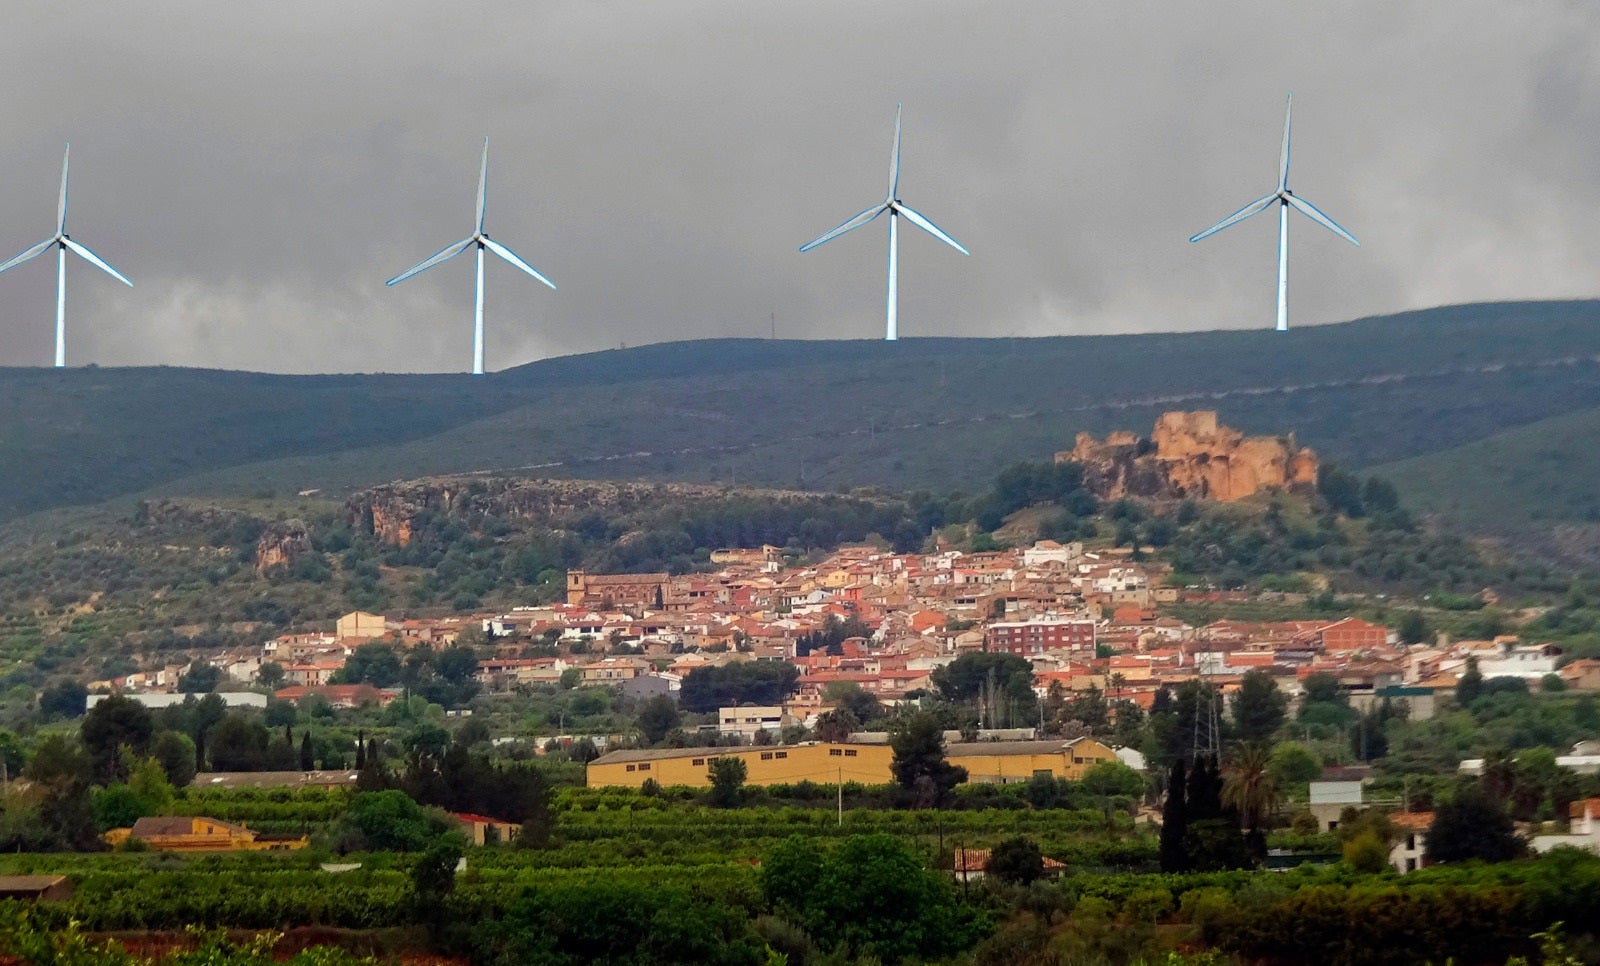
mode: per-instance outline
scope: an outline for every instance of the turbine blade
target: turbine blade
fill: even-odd
[[[78,242],[71,239],[63,239],[63,243],[71,250],[94,265],[131,287],[134,283],[86,247]]]
[[[474,242],[474,238],[469,238],[462,241],[455,243],[386,282],[386,286],[392,286],[442,262],[446,261],[467,250]]]
[[[68,204],[68,169],[70,153],[70,142],[64,150],[62,174],[58,206],[58,220],[57,235],[65,234],[65,222]]]
[[[557,288],[555,284],[505,246],[485,236],[482,240],[484,245],[500,257],[548,286],[553,290]]]
[[[1189,242],[1196,242],[1220,231],[1236,223],[1263,211],[1278,199],[1278,194],[1273,194],[1254,201],[1207,229],[1191,237]]]
[[[476,217],[476,232],[481,235],[484,230],[486,199],[486,187],[489,140],[487,135],[484,140],[484,146],[480,171],[480,182],[477,196]]]
[[[870,222],[890,208],[889,204],[883,203],[872,207],[862,212],[835,228],[801,247],[799,251],[803,253],[813,249],[832,239],[855,229]]]
[[[935,225],[924,216],[902,203],[896,203],[895,210],[916,225],[951,246],[966,256],[971,253],[949,235]]]
[[[1286,104],[1285,124],[1280,165],[1280,177],[1278,186],[1280,191],[1284,191],[1287,185],[1287,181],[1290,165],[1290,137],[1292,106],[1292,91],[1288,96]]]
[[[0,274],[43,253],[56,244],[56,239],[52,238],[28,249],[0,265]]]
[[[900,162],[901,122],[903,103],[897,105],[894,140],[891,157],[888,195],[886,200],[893,202],[897,198],[898,181]]]
[[[1310,203],[1294,195],[1287,196],[1289,204],[1319,223],[1331,231],[1359,247],[1360,243],[1355,237]]]

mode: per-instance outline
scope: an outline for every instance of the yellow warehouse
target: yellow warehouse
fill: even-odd
[[[947,746],[946,753],[948,762],[968,769],[968,782],[1005,784],[1030,780],[1037,775],[1048,774],[1057,778],[1079,781],[1093,764],[1118,760],[1111,748],[1091,738],[1084,737],[1066,741],[1016,741],[957,743]]]
[[[709,787],[708,762],[719,757],[737,757],[746,763],[748,785],[793,784],[804,780],[820,784],[850,783],[883,784],[891,780],[889,767],[893,754],[887,745],[807,743],[795,745],[670,749],[623,750],[609,753],[589,763],[586,782],[590,787],[607,786],[638,787],[652,777],[661,786],[683,785]]]
[[[709,748],[623,750],[608,753],[587,765],[587,786],[638,787],[651,778],[663,786],[709,786],[708,765],[716,757],[737,757],[746,763],[748,784],[761,786],[809,781],[820,784],[850,782],[876,786],[892,782],[893,751],[887,744],[851,744],[813,742],[794,745]],[[947,760],[968,770],[971,782],[1006,783],[1025,781],[1041,774],[1077,780],[1096,762],[1117,760],[1113,751],[1091,737],[1071,740],[956,743],[946,747]]]

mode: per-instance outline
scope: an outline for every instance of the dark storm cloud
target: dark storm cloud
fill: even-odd
[[[498,368],[553,354],[671,339],[767,333],[771,313],[783,337],[871,337],[881,332],[885,230],[880,222],[801,257],[795,248],[880,197],[896,100],[906,102],[902,196],[973,250],[966,259],[908,227],[902,234],[901,327],[905,335],[1065,334],[1271,325],[1275,230],[1269,214],[1194,246],[1186,237],[1274,186],[1283,94],[1296,91],[1294,187],[1362,238],[1357,250],[1301,218],[1292,223],[1291,314],[1297,325],[1480,298],[1591,296],[1600,288],[1596,131],[1600,129],[1599,13],[1588,3],[1173,4],[1169,2],[801,3],[300,3],[41,4],[8,24],[1,77],[0,258],[49,235],[62,141],[74,141],[72,232],[136,280],[128,291],[80,262],[69,266],[69,357],[74,363],[170,363],[289,371],[458,370],[469,364],[472,267],[466,256],[390,290],[383,280],[470,231],[480,137],[492,136],[489,230],[559,283],[554,293],[497,262],[487,268],[489,360]],[[49,258],[0,276],[0,363],[47,362],[55,292]]]

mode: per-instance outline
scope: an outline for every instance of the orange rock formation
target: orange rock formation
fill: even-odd
[[[1104,500],[1132,496],[1160,499],[1200,498],[1227,502],[1245,498],[1264,489],[1302,490],[1315,487],[1318,466],[1315,452],[1298,446],[1293,437],[1246,437],[1239,431],[1219,424],[1215,411],[1167,412],[1158,419],[1148,441],[1126,431],[1112,432],[1103,442],[1080,432],[1073,450],[1056,454],[1056,461],[1083,463],[1087,486]]]

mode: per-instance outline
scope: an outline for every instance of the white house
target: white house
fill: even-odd
[[[722,735],[739,735],[747,739],[753,738],[758,732],[767,731],[776,736],[786,724],[794,723],[795,719],[787,715],[781,706],[743,706],[720,708],[718,714],[718,733]]]
[[[1531,681],[1537,681],[1546,675],[1555,673],[1557,661],[1561,653],[1560,649],[1550,645],[1526,645],[1514,644],[1509,640],[1496,640],[1499,647],[1499,657],[1478,659],[1478,669],[1484,678],[1501,677],[1516,677]]]
[[[1537,835],[1532,838],[1531,845],[1533,851],[1542,853],[1561,846],[1573,847],[1600,854],[1600,797],[1571,803],[1569,812],[1570,830],[1568,834]]]
[[[1426,865],[1424,858],[1427,831],[1433,821],[1433,812],[1415,813],[1394,813],[1389,818],[1399,835],[1390,851],[1390,863],[1400,874],[1411,872]]]
[[[1364,802],[1363,782],[1356,781],[1313,781],[1309,783],[1309,810],[1317,820],[1319,832],[1327,832],[1337,827],[1340,815],[1345,807],[1360,807]]]
[[[1049,563],[1056,563],[1066,567],[1083,555],[1083,546],[1081,542],[1073,542],[1064,545],[1052,540],[1041,540],[1022,552],[1022,564],[1028,568],[1037,568]]]

